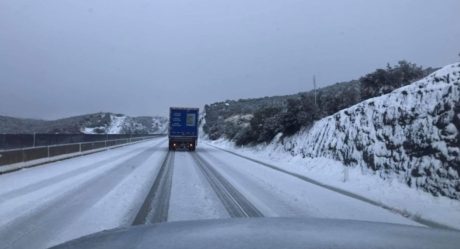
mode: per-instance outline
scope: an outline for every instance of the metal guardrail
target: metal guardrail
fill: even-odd
[[[94,142],[106,140],[126,139],[131,138],[163,135],[161,134],[94,134],[64,134],[33,133],[29,134],[0,134],[0,151],[17,149],[24,148],[39,147],[55,145],[77,143]]]
[[[0,151],[0,167],[17,163],[27,162],[29,161],[46,158],[50,158],[62,155],[74,153],[81,153],[88,152],[93,150],[107,148],[115,146],[144,140],[154,138],[159,136],[147,136],[145,137],[133,137],[121,139],[106,140],[98,141],[86,142],[63,144],[44,146],[15,149],[6,150]]]

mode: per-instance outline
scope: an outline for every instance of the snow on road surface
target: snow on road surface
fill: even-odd
[[[46,248],[55,244],[101,230],[113,228],[131,223],[120,224],[131,216],[131,204],[137,202],[130,197],[141,193],[146,189],[151,178],[152,169],[158,164],[158,158],[162,153],[165,142],[165,138],[159,138],[125,147],[29,169],[11,173],[0,176],[0,189],[10,188],[6,193],[2,191],[0,207],[0,248],[30,248],[30,244],[37,248]],[[72,173],[82,168],[86,170],[84,174]],[[14,191],[19,192],[18,196],[7,196]],[[28,188],[43,182],[43,187]],[[24,189],[29,189],[28,193],[22,193]],[[88,166],[99,167],[96,169],[88,168]],[[99,226],[91,226],[93,221]],[[60,176],[67,179],[60,181]],[[129,178],[131,183],[125,183]]]
[[[230,218],[229,216],[213,191],[204,177],[197,168],[189,152],[175,152],[175,164],[173,178],[173,183],[170,204],[169,216],[168,221],[174,221],[185,220],[196,219]]]
[[[104,196],[97,200],[91,208],[84,211],[75,222],[73,226],[68,226],[62,230],[55,240],[50,244],[58,244],[80,236],[81,230],[88,234],[93,233],[108,229],[129,225],[138,211],[138,207],[141,205],[143,200],[154,177],[158,171],[158,166],[161,162],[162,158],[161,154],[166,153],[164,147],[158,147],[152,151],[147,152],[152,153],[148,160],[143,162],[141,166],[136,168],[126,177],[113,188]]]
[[[112,228],[130,226],[139,211],[158,176],[167,154],[166,138],[157,138],[149,141],[85,156],[45,165],[0,176],[0,248],[44,248],[85,235]],[[350,219],[420,225],[411,220],[384,209],[317,186],[286,174],[263,166],[201,143],[197,152],[173,152],[172,183],[166,190],[171,191],[167,221],[227,218],[236,214],[230,214],[233,205],[252,206],[261,216],[272,217],[312,217]]]
[[[251,201],[262,210],[266,210],[266,216],[282,217],[291,216],[301,216],[321,218],[332,218],[362,220],[395,223],[413,225],[418,225],[418,224],[401,216],[384,209],[363,202],[331,191],[263,166],[236,156],[208,146],[201,146],[200,151],[206,154],[206,157],[210,159],[213,165],[232,182],[236,186],[240,186],[239,190],[246,194]]]
[[[211,142],[210,144],[256,160],[265,163],[272,165],[288,172],[307,177],[328,186],[349,192],[401,211],[415,220],[420,218],[453,228],[460,229],[460,202],[441,196],[435,197],[428,193],[416,189],[410,188],[396,180],[385,180],[376,175],[370,174],[362,171],[358,168],[346,167],[341,162],[326,158],[305,158],[299,155],[293,156],[288,153],[273,149],[271,144],[265,147],[238,148],[227,141],[222,140]]]

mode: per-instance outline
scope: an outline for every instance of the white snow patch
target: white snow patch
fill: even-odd
[[[123,127],[123,125],[126,119],[126,116],[122,115],[111,115],[111,122],[108,128],[107,129],[107,134],[120,134]]]
[[[103,126],[99,127],[83,127],[81,131],[83,132],[81,133],[88,134],[101,134],[95,131],[99,130],[105,130],[105,127],[101,127]]]

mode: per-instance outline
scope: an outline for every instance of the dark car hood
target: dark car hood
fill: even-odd
[[[68,242],[52,248],[57,249],[95,248],[100,249],[122,249],[135,248],[139,249],[160,248],[196,248],[203,249],[210,248],[227,249],[262,248],[266,249],[275,248],[361,248],[450,248],[459,248],[460,242],[460,232],[411,226],[371,222],[344,220],[304,218],[250,218],[246,219],[226,219],[164,223],[145,226],[137,226],[124,229],[109,230]]]

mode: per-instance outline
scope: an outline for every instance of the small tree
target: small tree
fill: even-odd
[[[362,87],[362,100],[388,93],[399,87],[410,84],[412,82],[426,76],[426,70],[420,67],[413,63],[410,63],[404,60],[398,62],[398,65],[391,67],[388,63],[386,69],[378,69],[374,72],[360,78],[360,80]]]
[[[253,142],[266,142],[271,140],[274,136],[279,128],[279,124],[278,119],[274,117],[281,112],[280,108],[271,107],[267,107],[259,110],[255,112],[253,117],[250,122],[251,129],[256,139],[257,140]]]

